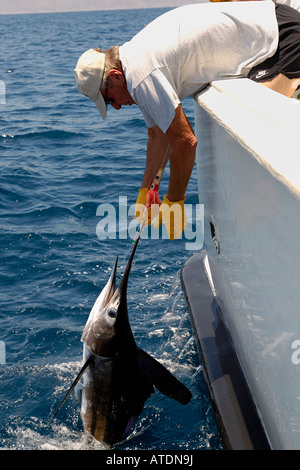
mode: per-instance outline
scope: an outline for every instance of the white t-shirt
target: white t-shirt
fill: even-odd
[[[254,1],[227,3],[195,4],[176,8],[157,18],[130,40],[119,48],[120,58],[126,79],[128,91],[141,110],[148,127],[158,126],[166,133],[175,115],[175,110],[183,98],[192,95],[207,83],[213,80],[246,76],[251,68],[274,54],[278,44],[278,25],[276,20],[274,3],[270,0],[261,2]]]

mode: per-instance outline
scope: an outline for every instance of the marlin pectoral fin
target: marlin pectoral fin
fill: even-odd
[[[63,405],[75,387],[84,373],[87,368],[93,361],[93,356],[89,356],[89,357],[81,369],[79,373],[76,377],[74,381],[64,397],[62,401],[59,406],[50,420],[50,424],[51,423]]]
[[[146,352],[139,348],[137,348],[138,363],[139,367],[140,373],[156,387],[162,394],[166,395],[171,398],[176,400],[184,405],[188,403],[192,396],[191,392],[178,380],[160,363]]]

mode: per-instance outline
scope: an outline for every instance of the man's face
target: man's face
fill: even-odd
[[[136,104],[129,93],[127,87],[126,81],[124,76],[122,72],[118,70],[111,70],[109,73],[109,85],[104,88],[101,88],[101,92],[105,101],[112,106],[117,110],[121,109],[121,107],[127,105],[132,106],[130,105]]]

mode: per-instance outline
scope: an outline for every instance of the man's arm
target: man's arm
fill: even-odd
[[[188,120],[183,112],[181,104],[175,109],[175,117],[166,133],[170,146],[169,156],[170,166],[170,177],[167,198],[168,196],[169,201],[179,201],[184,199],[185,192],[191,175],[194,163],[197,143],[197,139]]]
[[[169,145],[168,140],[165,135],[158,126],[148,129],[147,157],[146,162],[145,170],[142,184],[141,188],[149,188],[155,176],[160,168],[164,169],[168,161],[168,149]]]
[[[191,126],[182,109],[180,104],[175,111],[175,117],[165,135],[159,127],[148,128],[148,133],[147,158],[142,187],[150,187],[152,181],[159,168],[164,168],[169,158],[170,164],[170,177],[167,197],[171,201],[178,201],[183,199],[193,167],[194,163],[197,140],[194,134]]]

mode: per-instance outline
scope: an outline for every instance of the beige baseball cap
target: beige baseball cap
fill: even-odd
[[[100,88],[103,76],[105,63],[105,54],[97,51],[94,49],[90,49],[81,55],[74,70],[78,91],[82,94],[90,98],[96,105],[103,119],[105,119],[107,114],[107,106],[103,97],[100,91]]]

